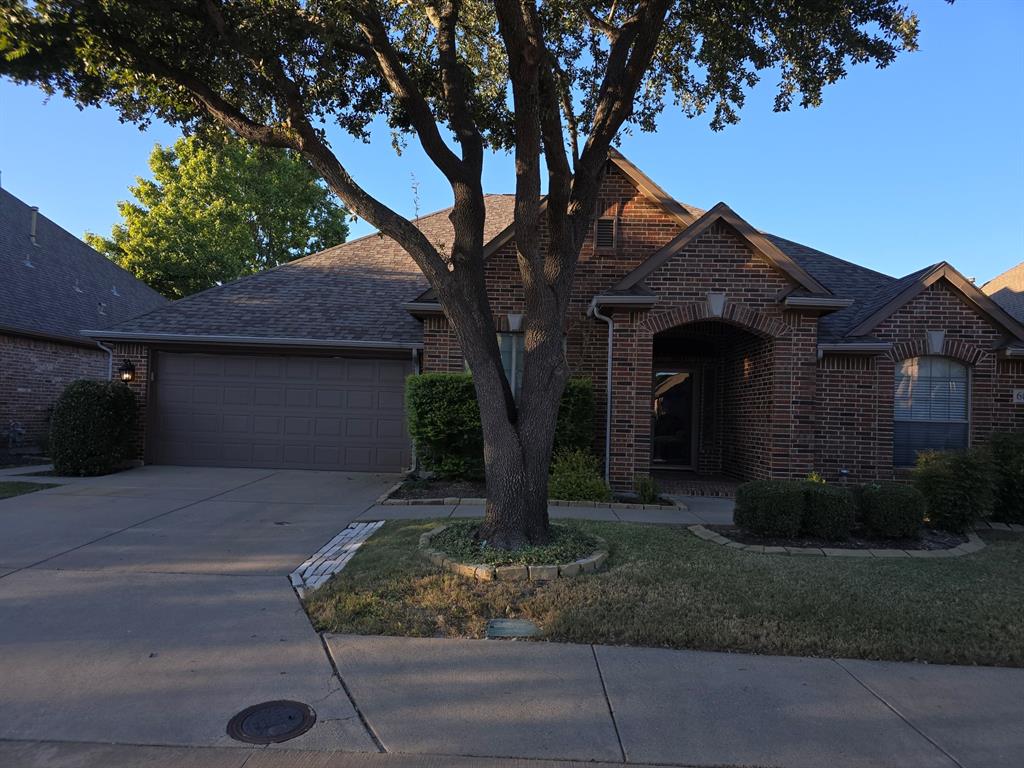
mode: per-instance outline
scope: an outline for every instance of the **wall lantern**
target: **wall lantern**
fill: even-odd
[[[118,370],[121,381],[127,383],[133,381],[135,376],[135,367],[130,360],[124,359]]]

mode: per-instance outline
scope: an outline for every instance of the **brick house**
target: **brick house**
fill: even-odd
[[[0,452],[31,453],[39,450],[48,432],[51,407],[66,385],[76,379],[108,379],[111,369],[111,356],[94,339],[81,335],[81,330],[118,322],[169,303],[166,299],[4,189],[0,189],[0,384]]]
[[[582,249],[566,330],[566,355],[574,374],[591,378],[599,402],[598,445],[613,485],[628,488],[637,476],[658,470],[749,478],[803,476],[812,471],[853,480],[894,477],[923,448],[954,448],[984,442],[994,430],[1024,430],[1024,404],[1014,404],[1015,390],[1024,389],[1024,326],[945,262],[897,279],[757,230],[722,202],[707,211],[677,202],[619,153],[611,153],[592,234]],[[398,471],[412,460],[403,424],[402,381],[411,372],[465,370],[459,346],[438,302],[413,262],[390,239],[372,235],[202,293],[96,334],[146,373],[134,382],[147,416],[139,438],[140,455],[153,462]],[[519,329],[523,308],[511,223],[511,196],[487,196],[487,279],[507,373],[514,388],[521,368],[524,341]],[[451,230],[444,210],[417,220],[432,242],[444,242]]]

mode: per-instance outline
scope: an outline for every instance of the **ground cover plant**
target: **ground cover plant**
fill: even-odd
[[[526,618],[538,623],[546,640],[777,654],[1024,666],[1024,536],[986,532],[987,548],[969,556],[931,560],[899,559],[808,558],[740,552],[698,539],[684,527],[581,521],[572,524],[607,541],[610,549],[609,567],[605,572],[543,583],[476,582],[441,569],[417,555],[418,537],[444,521],[391,521],[366,542],[344,571],[306,600],[309,614],[319,630],[343,633],[482,638],[487,619],[502,617]]]
[[[462,563],[499,565],[522,564],[565,564],[590,555],[601,548],[599,540],[579,527],[556,524],[552,524],[548,543],[511,550],[500,549],[492,547],[478,537],[480,527],[479,520],[453,522],[443,531],[431,540],[430,548],[442,551],[452,559]]]
[[[29,493],[57,486],[49,484],[29,482],[7,481],[0,481],[0,499],[4,499]]]

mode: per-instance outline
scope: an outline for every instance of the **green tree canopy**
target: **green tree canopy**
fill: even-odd
[[[182,137],[171,147],[156,145],[148,160],[153,179],[140,178],[129,189],[135,199],[117,204],[123,221],[115,225],[109,238],[86,232],[85,239],[93,247],[165,295],[175,299],[245,275],[252,274],[344,241],[348,232],[347,213],[300,156],[286,150],[255,147],[239,139],[203,136]]]

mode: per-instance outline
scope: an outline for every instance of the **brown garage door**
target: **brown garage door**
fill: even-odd
[[[357,358],[160,352],[156,359],[150,458],[155,463],[184,465],[376,471],[396,471],[410,466],[410,446],[404,416],[404,379],[411,371],[411,363],[400,360]]]

